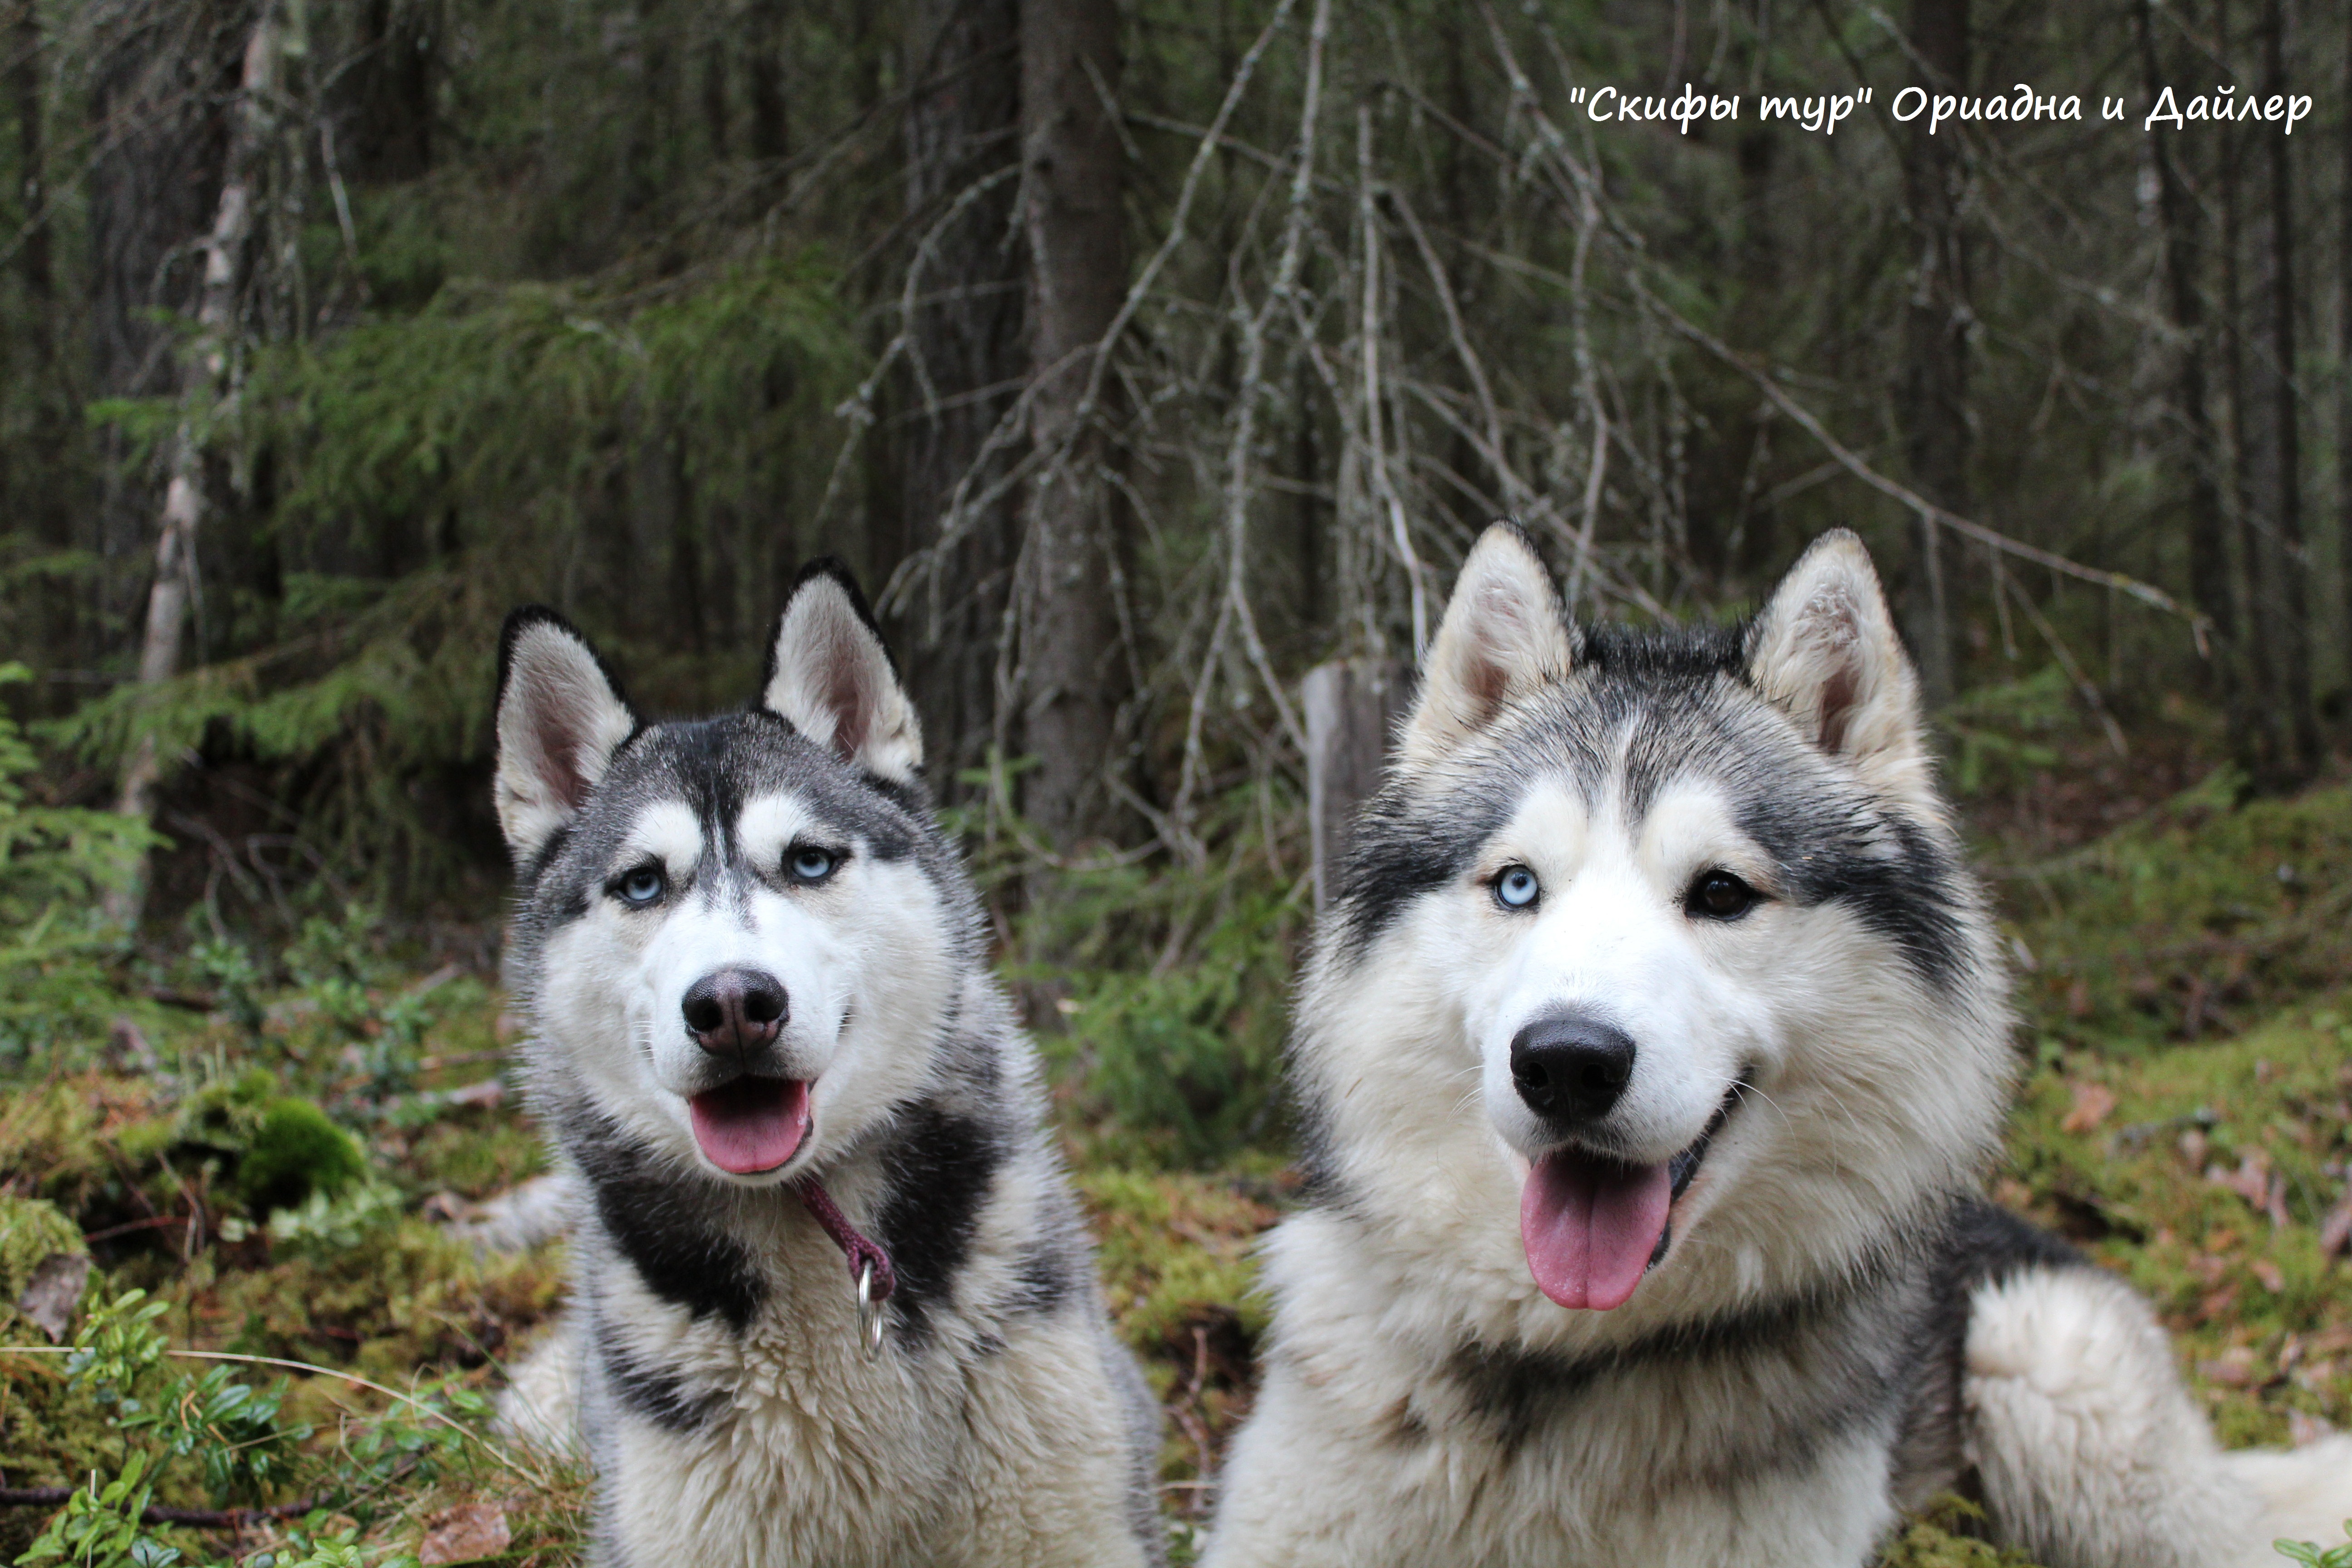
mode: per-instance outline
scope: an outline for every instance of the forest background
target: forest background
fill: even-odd
[[[487,792],[496,626],[520,602],[554,603],[592,635],[652,713],[741,703],[796,565],[831,552],[860,573],[919,702],[943,807],[970,847],[1106,1242],[1114,1307],[1169,1397],[1179,1545],[1249,1386],[1248,1242],[1289,1194],[1276,1069],[1285,989],[1313,915],[1301,676],[1328,659],[1413,660],[1467,543],[1497,515],[1526,524],[1581,616],[1670,622],[1734,614],[1828,525],[1870,542],[1920,665],[1951,782],[2004,902],[2027,1016],[2028,1101],[2001,1191],[2158,1293],[2224,1427],[2242,1441],[2310,1435],[2352,1403],[2345,1193],[2352,647],[2352,6],[2331,0],[5,0],[0,51],[0,1197],[74,1227],[7,1268],[95,1258],[64,1331],[147,1345],[121,1289],[152,1290],[172,1345],[328,1367],[235,1407],[173,1447],[120,1423],[141,1370],[98,1356],[62,1384],[1,1356],[0,1489],[52,1488],[152,1451],[175,1506],[317,1505],[179,1541],[187,1552],[413,1551],[420,1499],[498,1509],[519,1557],[569,1550],[577,1475],[501,1470],[467,1402],[554,1300],[554,1252],[484,1262],[448,1230],[540,1159],[496,1072],[513,1029],[495,989],[504,864]]]

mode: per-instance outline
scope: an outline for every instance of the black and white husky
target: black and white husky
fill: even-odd
[[[1384,788],[1370,805],[1297,1000],[1292,1055],[1315,1197],[1271,1238],[1265,1268],[1275,1303],[1263,1394],[1230,1456],[1208,1561],[1216,1567],[1422,1564],[1850,1568],[1867,1563],[1906,1510],[1948,1489],[1980,1498],[1994,1533],[2055,1568],[2263,1563],[2273,1534],[2335,1539],[2352,1506],[2352,1446],[2223,1457],[2185,1394],[2151,1310],[2117,1280],[1974,1195],[2000,1135],[2011,1077],[2006,984],[1992,925],[1933,776],[1914,679],[1864,548],[1843,531],[1818,541],[1748,626],[1650,632],[1567,625],[1548,574],[1517,530],[1495,528],[1465,564]]]
[[[574,1423],[596,1470],[592,1561],[616,1568],[1147,1563],[1161,1554],[1152,1496],[1159,1414],[1104,1317],[1078,1207],[1045,1134],[1034,1054],[985,966],[974,892],[927,803],[917,720],[853,582],[825,565],[804,573],[782,612],[757,707],[698,722],[641,724],[583,638],[548,610],[518,611],[504,631],[498,704],[497,810],[520,874],[509,978],[533,1027],[527,1053],[530,1102],[560,1150],[572,1192],[573,1299],[560,1342],[520,1373],[509,1412],[541,1431]]]

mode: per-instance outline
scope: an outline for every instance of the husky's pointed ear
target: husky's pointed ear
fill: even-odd
[[[578,810],[618,749],[636,731],[636,721],[610,673],[585,639],[559,615],[542,606],[528,606],[509,616],[501,637],[496,724],[498,755],[494,789],[499,823],[519,866],[529,865]]]
[[[1427,661],[1419,695],[1402,732],[1401,751],[1406,762],[1433,763],[1464,740],[1489,726],[1506,706],[1567,675],[1573,657],[1560,602],[1546,569],[1525,533],[1510,523],[1496,523],[1482,535],[1462,568]]]
[[[1790,715],[1807,740],[1888,789],[1910,785],[1926,758],[1917,683],[1866,549],[1853,532],[1839,528],[1820,537],[1790,570],[1749,629],[1748,653],[1750,680],[1759,690]]]
[[[916,710],[901,686],[865,598],[846,568],[829,556],[803,569],[786,602],[768,658],[761,705],[792,723],[803,734],[883,782],[911,784],[922,765],[922,744]]]

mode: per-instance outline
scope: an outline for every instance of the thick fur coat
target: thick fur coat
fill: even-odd
[[[1367,809],[1297,999],[1290,1063],[1307,1137],[1313,1200],[1276,1231],[1265,1256],[1275,1308],[1262,1394],[1226,1462],[1211,1568],[1456,1563],[1492,1568],[1709,1568],[1731,1563],[1858,1568],[1909,1510],[1948,1489],[1982,1499],[1992,1532],[2056,1568],[2209,1568],[2270,1562],[2273,1534],[2335,1531],[2352,1508],[2352,1447],[2223,1458],[2186,1395],[2152,1312],[2121,1283],[1975,1195],[1999,1139],[2012,1074],[2007,990],[1992,925],[1935,781],[1914,679],[1864,550],[1843,531],[1819,541],[1749,625],[1647,632],[1571,626],[1525,537],[1498,525],[1465,563],[1384,788]]]
[[[974,894],[925,796],[918,722],[853,584],[836,570],[806,573],[782,616],[761,700],[749,711],[696,722],[641,724],[581,637],[548,611],[519,611],[505,634],[499,707],[498,805],[520,875],[509,976],[533,1031],[527,1050],[530,1104],[555,1141],[572,1195],[573,1297],[561,1340],[519,1373],[507,1412],[520,1430],[583,1445],[595,1468],[592,1561],[607,1568],[848,1568],[932,1564],[1128,1568],[1161,1555],[1153,1490],[1159,1414],[1104,1316],[1076,1203],[1045,1137],[1034,1056],[986,968]],[[811,1182],[889,1259],[896,1278],[869,1356],[851,1268],[803,1192]]]

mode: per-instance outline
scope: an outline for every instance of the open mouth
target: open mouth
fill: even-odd
[[[689,1100],[693,1133],[701,1151],[716,1166],[731,1173],[748,1175],[775,1170],[790,1161],[803,1143],[811,1124],[808,1082],[745,1076],[692,1096]]]
[[[1610,1310],[1628,1300],[1650,1268],[1662,1259],[1671,1245],[1671,1209],[1694,1178],[1714,1137],[1726,1122],[1739,1092],[1735,1085],[1696,1140],[1665,1162],[1638,1167],[1569,1146],[1549,1151],[1535,1162],[1523,1187],[1520,1220],[1523,1244],[1532,1276],[1546,1296],[1563,1308]]]

